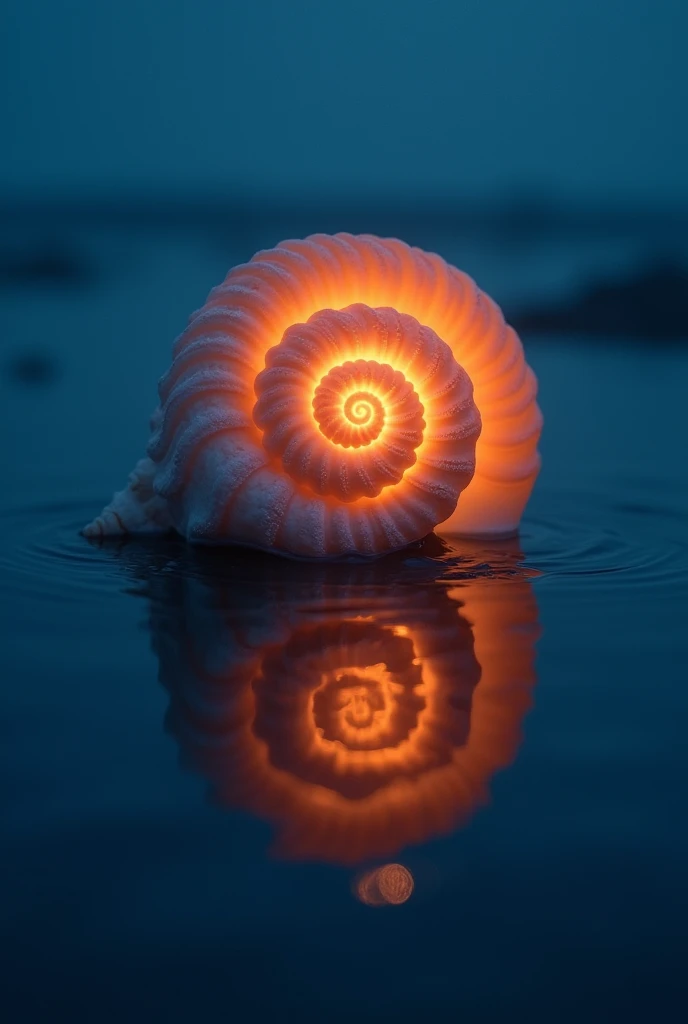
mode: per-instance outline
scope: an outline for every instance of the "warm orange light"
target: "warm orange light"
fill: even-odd
[[[492,535],[515,533],[539,468],[537,446],[542,420],[536,401],[537,384],[515,332],[505,323],[498,307],[468,276],[438,257],[393,239],[343,234],[283,242],[231,270],[175,344],[173,365],[159,385],[160,407],[154,415],[147,457],[139,463],[128,485],[86,530],[87,535],[158,530],[172,526],[192,541],[246,544],[295,556],[329,558],[350,554],[379,555],[421,539],[436,528],[445,533]]]
[[[247,586],[243,605],[222,592],[191,595],[175,625],[164,621],[165,636],[155,644],[161,658],[161,679],[171,692],[170,726],[184,749],[184,760],[206,775],[220,804],[243,808],[275,824],[279,854],[349,864],[364,863],[453,829],[488,798],[488,779],[515,757],[522,718],[530,704],[534,681],[534,644],[538,634],[536,606],[529,581],[519,578],[480,578],[459,583],[447,591],[440,585],[386,588],[326,585],[309,599],[299,600],[293,586],[260,586],[254,602]]]
[[[356,879],[355,890],[359,900],[369,906],[378,907],[386,905],[399,905],[409,900],[414,888],[414,881],[411,872],[401,864],[391,863],[364,873]]]
[[[280,342],[265,354],[266,368],[256,374],[252,417],[261,434],[262,443],[286,476],[322,499],[333,518],[338,511],[346,521],[359,514],[382,516],[398,526],[405,517],[421,514],[436,522],[446,517],[473,474],[475,443],[481,426],[468,376],[455,360],[449,347],[432,331],[407,314],[355,304],[342,311],[320,309],[306,322],[289,326]],[[413,510],[416,502],[421,502],[421,513]],[[339,549],[334,536],[327,541]]]

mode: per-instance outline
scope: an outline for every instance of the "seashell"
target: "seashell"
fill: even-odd
[[[147,456],[137,466],[127,485],[84,531],[87,537],[175,529],[192,542],[240,544],[300,557],[384,554],[420,539],[435,529],[469,535],[503,535],[515,532],[539,469],[537,444],[543,420],[536,402],[537,384],[515,332],[505,323],[498,307],[466,275],[436,256],[393,239],[337,234],[283,242],[230,271],[175,343],[173,364],[159,384],[160,406],[153,415]]]
[[[148,583],[152,644],[159,661],[159,680],[170,696],[164,725],[180,747],[180,763],[207,779],[215,804],[248,812],[273,825],[279,855],[353,865],[395,855],[404,847],[452,831],[489,800],[489,778],[514,760],[520,743],[522,719],[531,706],[535,678],[535,644],[540,633],[532,586],[524,577],[474,578],[447,589],[432,582],[410,587],[393,585],[393,578],[366,576],[367,566],[328,566],[348,571],[313,581],[313,576],[257,579],[234,563],[221,579],[208,578],[198,563],[182,575],[160,569]]]

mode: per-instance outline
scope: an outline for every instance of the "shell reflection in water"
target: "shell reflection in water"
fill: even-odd
[[[153,642],[160,660],[160,679],[171,695],[166,725],[180,744],[184,763],[207,778],[218,803],[252,812],[275,825],[279,855],[351,864],[391,855],[403,847],[452,830],[488,797],[489,777],[514,759],[534,683],[534,643],[538,634],[536,605],[529,582],[522,577],[473,579],[447,589],[439,585],[403,586],[355,585],[350,574],[348,585],[288,583],[231,584],[176,578],[181,592],[173,602],[152,600]]]

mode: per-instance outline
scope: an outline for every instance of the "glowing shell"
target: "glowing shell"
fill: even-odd
[[[341,234],[284,242],[231,271],[177,340],[172,366],[159,385],[160,406],[154,415],[147,457],[138,464],[127,485],[85,530],[86,536],[159,531],[173,527],[193,542],[237,543],[302,557],[381,554],[422,538],[434,529],[467,534],[505,534],[515,531],[539,469],[537,444],[541,428],[534,375],[525,362],[520,341],[491,300],[465,275],[436,256],[391,239]]]

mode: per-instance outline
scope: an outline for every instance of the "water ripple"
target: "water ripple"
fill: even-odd
[[[429,538],[400,553],[372,562],[296,563],[255,552],[233,548],[195,548],[174,537],[89,544],[78,532],[99,502],[77,502],[34,506],[0,511],[0,570],[4,584],[0,591],[11,601],[23,596],[46,601],[84,601],[111,596],[144,585],[145,581],[161,573],[212,579],[283,581],[288,578],[307,587],[312,582],[357,583],[384,586],[434,582],[448,585],[482,576],[502,578],[514,575],[566,581],[567,587],[583,584],[590,590],[653,586],[669,590],[685,581],[688,568],[688,546],[680,535],[683,519],[677,510],[636,503],[613,505],[600,497],[547,493],[539,495],[532,514],[526,517],[520,537],[506,541],[488,541]]]

